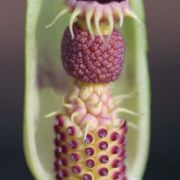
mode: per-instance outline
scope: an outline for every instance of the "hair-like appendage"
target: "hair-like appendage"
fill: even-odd
[[[61,9],[63,10],[58,13],[58,14],[49,25],[46,26],[46,28],[49,28],[55,24],[58,19],[70,11],[69,10],[68,8],[64,8],[66,9]]]
[[[46,26],[48,28],[55,24],[56,21],[62,16],[66,13],[68,13],[68,12],[72,14],[70,20],[69,26],[72,37],[73,39],[74,37],[73,28],[73,23],[78,19],[85,19],[87,27],[93,39],[95,33],[98,35],[103,39],[103,35],[102,31],[100,27],[101,22],[107,22],[109,25],[109,31],[111,31],[107,34],[110,35],[111,34],[116,23],[117,22],[119,21],[120,27],[123,25],[124,17],[131,17],[140,23],[139,19],[136,15],[131,8],[129,1],[130,0],[116,1],[109,1],[105,3],[102,2],[104,1],[98,1],[74,0],[67,0],[67,10],[66,8],[61,11],[53,20],[50,24]],[[95,32],[93,30],[93,26],[95,26]]]

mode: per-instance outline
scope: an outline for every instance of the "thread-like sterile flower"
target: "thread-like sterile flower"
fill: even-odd
[[[78,24],[74,24],[74,38],[72,38],[69,29],[66,30],[62,41],[62,49],[61,49],[63,65],[68,74],[81,81],[86,82],[100,83],[105,83],[116,80],[120,74],[122,70],[124,62],[125,46],[124,39],[122,35],[118,30],[114,29],[110,38],[108,36],[104,36],[104,40],[108,42],[104,42],[98,35],[93,39],[87,30],[83,30]]]
[[[124,17],[129,17],[127,16],[134,18],[136,21],[141,22],[133,11],[130,4],[129,0],[66,0],[66,3],[67,7],[62,9],[54,19],[47,27],[51,27],[59,18],[67,13],[71,13],[71,17],[69,23],[69,27],[72,38],[74,38],[74,36],[73,25],[76,20],[76,19],[81,20],[86,23],[87,28],[92,37],[94,37],[94,34],[97,34],[102,38],[103,34],[101,27],[100,27],[102,22],[105,22],[109,27],[109,34],[110,36],[116,23],[119,22],[120,27],[122,27],[124,21]],[[94,31],[94,26],[96,30],[96,33]]]

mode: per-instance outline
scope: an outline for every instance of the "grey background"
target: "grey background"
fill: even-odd
[[[180,90],[180,61],[180,0],[146,0],[147,19],[149,44],[149,60],[152,84],[152,132],[150,156],[146,173],[144,180],[180,180],[180,175],[179,169],[180,167],[180,117],[180,100],[179,96]],[[26,2],[22,0],[15,1],[1,0],[0,3],[0,83],[0,143],[0,179],[5,180],[15,179],[20,180],[34,180],[25,163],[22,146],[22,132],[23,110],[24,78],[24,31]]]

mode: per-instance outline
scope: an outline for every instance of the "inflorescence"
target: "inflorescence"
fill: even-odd
[[[119,96],[115,101],[110,91],[108,83],[117,79],[120,75],[123,68],[125,56],[125,41],[121,32],[115,28],[115,24],[119,23],[121,27],[125,16],[130,16],[138,20],[137,16],[135,15],[130,6],[129,0],[66,0],[66,6],[47,27],[51,27],[60,17],[69,12],[71,15],[69,23],[69,28],[65,29],[61,45],[61,56],[63,66],[67,73],[75,79],[72,87],[64,98],[63,104],[64,108],[63,113],[58,113],[56,117],[56,122],[54,127],[55,135],[55,161],[54,166],[57,180],[63,179],[102,180],[100,179],[127,180],[125,160],[127,156],[126,148],[127,140],[126,136],[127,130],[127,122],[122,118],[118,118],[119,113],[123,112],[135,115],[137,114],[129,110],[118,106],[122,99],[130,96]]]

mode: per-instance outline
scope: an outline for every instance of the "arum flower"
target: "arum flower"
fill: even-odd
[[[66,0],[59,2],[58,0],[50,1],[29,0],[28,4],[26,34],[26,82],[25,103],[24,144],[26,158],[31,171],[36,179],[41,180],[77,179],[88,180],[108,180],[112,179],[121,180],[141,180],[145,169],[149,146],[149,107],[150,103],[149,96],[149,83],[146,53],[147,49],[146,40],[146,34],[144,20],[143,2],[139,0]]]

